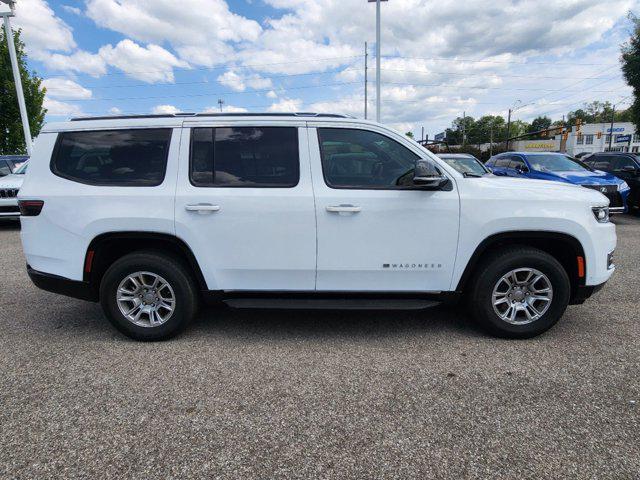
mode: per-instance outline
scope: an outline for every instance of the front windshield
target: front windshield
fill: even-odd
[[[468,173],[474,174],[481,175],[488,173],[487,168],[479,162],[476,158],[472,157],[455,157],[441,156],[440,158],[448,164],[459,172],[463,174]]]
[[[533,170],[550,172],[569,171],[581,171],[590,170],[586,165],[579,161],[568,156],[560,154],[545,154],[541,155],[529,155],[528,160]]]
[[[28,162],[24,162],[14,173],[15,174],[25,174],[27,170],[28,166]]]

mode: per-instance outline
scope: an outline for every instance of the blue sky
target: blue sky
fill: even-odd
[[[224,111],[322,111],[364,116],[364,41],[369,42],[369,80],[374,80],[375,6],[359,0],[19,0],[14,24],[22,28],[31,66],[45,79],[49,122],[75,116],[129,113],[197,112],[217,110],[221,99]],[[528,120],[541,113],[556,118],[590,100],[607,100],[625,105],[631,92],[621,77],[618,61],[619,49],[630,28],[626,15],[629,10],[638,10],[637,0],[549,0],[543,3],[525,0],[465,1],[390,0],[382,5],[382,121],[401,130],[419,133],[422,125],[432,136],[464,112],[474,116],[505,113],[510,106],[518,106],[515,117]],[[368,85],[370,119],[374,112],[374,83]]]

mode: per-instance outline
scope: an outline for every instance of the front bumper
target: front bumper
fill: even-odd
[[[3,198],[0,198],[0,218],[19,218],[20,214],[18,203],[16,198],[7,199]]]
[[[88,282],[78,281],[52,274],[42,272],[32,269],[27,263],[27,272],[32,282],[40,289],[70,297],[94,302],[98,301],[98,295]]]
[[[572,305],[578,305],[583,303],[595,293],[602,289],[605,286],[606,282],[597,285],[589,286],[579,286],[575,291],[570,299],[569,304]]]

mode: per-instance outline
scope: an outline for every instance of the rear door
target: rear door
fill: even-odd
[[[316,247],[316,229],[314,203],[308,157],[309,153],[305,123],[300,121],[226,122],[203,120],[185,121],[182,135],[179,173],[175,205],[176,234],[190,245],[201,267],[209,290],[241,290],[308,291],[315,289]]]

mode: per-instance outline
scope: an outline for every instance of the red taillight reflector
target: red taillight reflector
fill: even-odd
[[[577,261],[578,277],[580,278],[584,278],[585,276],[585,271],[584,258],[581,256],[577,256]]]
[[[44,205],[44,201],[38,200],[19,200],[18,203],[20,212],[22,216],[36,216],[40,214],[42,209]]]
[[[93,259],[94,259],[95,251],[91,250],[89,250],[86,256],[84,269],[85,273],[89,273],[91,272]]]

